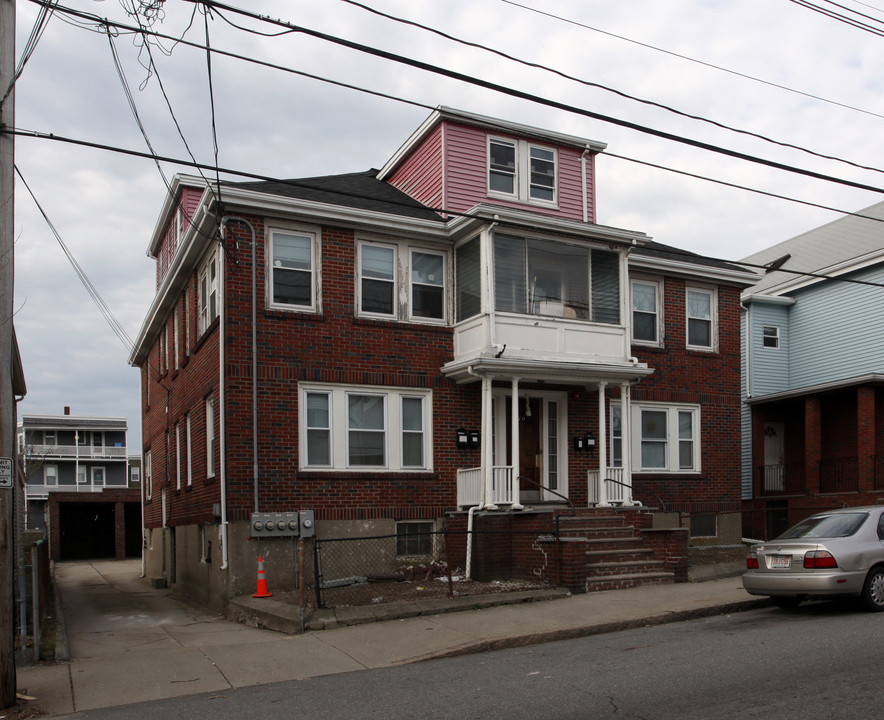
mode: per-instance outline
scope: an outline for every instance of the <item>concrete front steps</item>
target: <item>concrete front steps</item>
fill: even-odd
[[[675,573],[666,570],[665,561],[656,559],[654,548],[646,547],[643,536],[632,525],[627,525],[623,516],[612,509],[594,509],[580,512],[576,516],[559,516],[561,537],[585,543],[585,556],[586,592],[622,589],[651,585],[671,584],[675,582]]]

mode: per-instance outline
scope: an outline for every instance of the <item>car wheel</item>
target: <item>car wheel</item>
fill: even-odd
[[[864,584],[862,594],[862,600],[864,605],[867,610],[875,612],[884,611],[884,567],[875,567],[869,573]]]
[[[774,605],[782,609],[793,609],[798,607],[801,602],[801,599],[797,597],[785,596],[774,596],[770,598]]]

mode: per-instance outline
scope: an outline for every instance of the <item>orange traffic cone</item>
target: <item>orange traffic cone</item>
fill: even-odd
[[[263,563],[263,556],[258,557],[257,590],[253,597],[260,598],[269,597],[273,594],[268,590]]]

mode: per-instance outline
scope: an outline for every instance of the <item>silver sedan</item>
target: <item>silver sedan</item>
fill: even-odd
[[[780,607],[796,607],[802,600],[851,596],[859,597],[869,611],[884,611],[884,505],[834,510],[814,514],[791,528],[778,538],[751,547],[747,560],[747,570],[742,577],[744,587],[750,594],[770,596],[773,602]]]

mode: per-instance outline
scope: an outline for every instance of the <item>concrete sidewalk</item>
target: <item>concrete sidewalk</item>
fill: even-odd
[[[380,622],[368,622],[294,636],[228,621],[163,590],[154,589],[141,577],[139,561],[58,563],[56,572],[71,660],[17,669],[19,691],[37,699],[29,704],[51,716],[151,700],[396,665],[435,658],[514,647],[749,609],[769,602],[746,595],[738,576],[697,582],[568,596],[553,600],[521,598],[514,604],[451,612],[426,609],[434,613]]]

